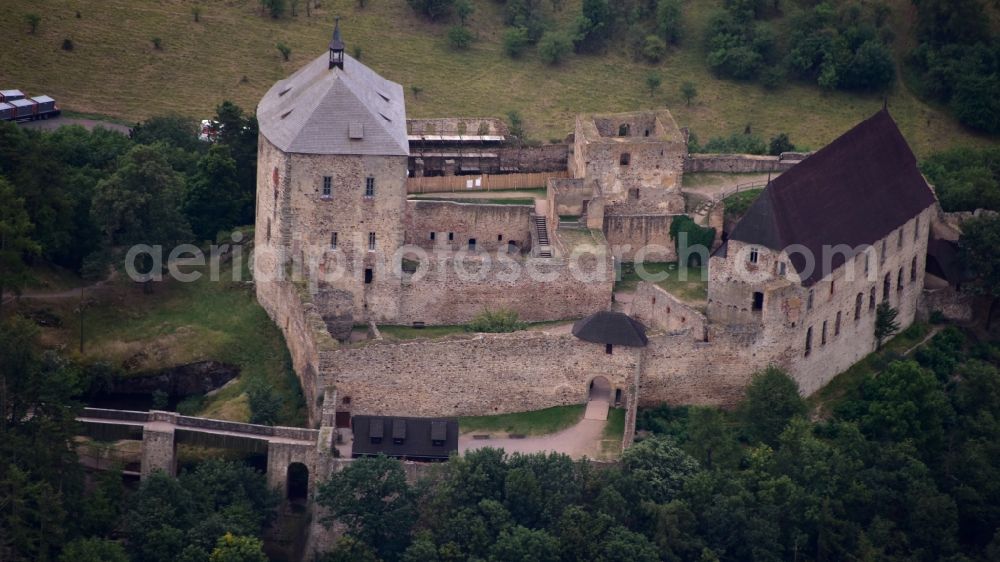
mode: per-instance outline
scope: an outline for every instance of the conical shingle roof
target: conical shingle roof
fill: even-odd
[[[644,347],[648,342],[645,332],[645,327],[638,321],[623,313],[610,311],[599,311],[576,322],[572,329],[572,334],[582,340],[596,343]]]

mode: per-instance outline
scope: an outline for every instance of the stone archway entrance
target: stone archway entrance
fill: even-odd
[[[597,376],[590,381],[588,391],[588,401],[597,400],[610,400],[611,392],[611,385],[607,378],[603,376]]]
[[[304,502],[308,499],[309,479],[309,470],[303,463],[293,462],[288,466],[287,473],[286,489],[287,499],[292,502]]]

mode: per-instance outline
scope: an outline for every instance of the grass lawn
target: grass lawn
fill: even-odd
[[[884,362],[883,358],[898,354],[902,354],[920,342],[930,334],[931,327],[922,323],[915,323],[886,343],[880,352],[873,352],[847,370],[839,374],[821,389],[810,396],[807,400],[813,411],[815,416],[824,417],[833,411],[837,403],[844,399],[855,395],[859,392],[864,381],[871,377],[876,376],[880,371]]]
[[[326,51],[334,14],[343,16],[343,31],[348,53],[360,50],[362,61],[404,87],[410,117],[501,116],[514,109],[522,114],[529,137],[542,140],[562,139],[571,129],[577,113],[626,111],[669,106],[681,126],[690,127],[702,140],[743,130],[748,125],[765,139],[785,131],[798,146],[818,148],[882,107],[882,95],[821,91],[817,86],[793,83],[771,92],[756,84],[716,79],[705,65],[704,28],[722,0],[684,2],[684,41],[657,65],[634,61],[619,40],[599,56],[570,55],[559,67],[543,65],[534,47],[515,61],[502,52],[503,3],[478,1],[468,24],[477,39],[468,51],[450,50],[445,36],[451,23],[431,23],[415,15],[404,0],[378,0],[360,8],[355,0],[327,0],[307,18],[300,2],[299,15],[276,20],[261,16],[257,0],[199,0],[200,23],[192,21],[193,0],[40,0],[8,3],[0,13],[0,34],[5,40],[0,56],[4,86],[53,95],[64,109],[80,114],[106,115],[128,122],[171,111],[203,119],[224,99],[231,99],[246,109],[253,109],[267,88]],[[888,105],[919,156],[956,144],[996,142],[968,132],[947,112],[917,100],[899,80],[888,94]],[[914,12],[909,0],[889,0],[896,40],[893,46],[898,62],[913,48]],[[554,15],[555,27],[566,31],[580,12],[581,0],[567,0],[563,9]],[[687,80],[694,83],[699,93],[691,105],[685,105],[678,86]],[[651,71],[660,74],[664,86],[651,95],[644,83]],[[30,34],[24,17],[31,12],[42,17],[36,34]],[[285,63],[275,46],[280,42],[291,48],[290,60]],[[788,17],[778,22],[777,36],[787,36]],[[60,48],[66,38],[74,42],[71,52]],[[154,48],[152,38],[160,38],[163,49]]]
[[[411,326],[399,325],[379,325],[378,328],[384,339],[391,340],[401,340],[423,338],[438,338],[452,335],[468,333],[464,325],[425,326],[424,328],[415,328]]]
[[[687,280],[681,280],[677,262],[654,262],[643,264],[643,268],[648,276],[653,276],[650,280],[675,296],[686,302],[693,303],[704,303],[707,298],[707,269],[700,267],[687,267]],[[622,264],[621,279],[616,282],[614,291],[633,292],[637,287],[639,281],[643,280],[632,264]],[[665,275],[666,279],[659,279]]]
[[[559,406],[536,411],[488,416],[461,417],[459,423],[460,433],[488,433],[501,432],[510,434],[529,435],[544,435],[557,432],[576,424],[583,416],[586,405]]]
[[[726,218],[733,219],[741,217],[757,199],[763,190],[763,188],[758,188],[740,192],[732,195],[724,199],[725,211]]]
[[[157,369],[202,360],[215,360],[237,365],[242,370],[238,382],[225,387],[215,395],[185,402],[186,413],[207,417],[248,422],[250,413],[245,389],[251,381],[262,380],[283,398],[280,423],[284,425],[304,425],[306,421],[305,407],[298,380],[293,371],[283,336],[257,302],[251,286],[232,282],[230,270],[225,269],[219,282],[210,281],[207,275],[192,283],[166,282],[157,284],[152,294],[143,294],[141,287],[121,275],[104,289],[86,297],[97,301],[86,308],[84,316],[85,349],[82,358],[89,361],[107,361],[115,365],[129,364],[131,372]],[[66,351],[79,357],[77,299],[62,299],[44,302],[26,300],[22,306],[47,309],[63,318],[63,327],[43,329],[42,340],[49,347],[65,346]]]
[[[626,410],[622,408],[610,408],[607,421],[602,434],[600,459],[612,459],[616,458],[620,455],[622,442],[625,428]]]

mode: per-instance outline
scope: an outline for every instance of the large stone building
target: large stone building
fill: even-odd
[[[577,319],[612,306],[614,260],[636,260],[638,249],[654,243],[668,252],[660,260],[675,259],[668,225],[686,211],[680,183],[688,161],[685,135],[667,111],[579,117],[565,165],[573,177],[550,180],[546,198],[531,205],[498,205],[407,199],[407,176],[427,173],[430,159],[456,173],[473,166],[471,157],[450,162],[446,151],[461,146],[462,139],[437,140],[424,123],[407,128],[403,90],[345,54],[338,29],[327,53],[275,85],[261,100],[255,267],[257,297],[284,333],[315,424],[324,392],[336,388],[338,425],[348,426],[350,415],[441,416],[514,412],[584,402],[598,379],[633,418],[639,403],[734,404],[753,371],[773,364],[787,369],[808,394],[873,349],[874,306],[889,301],[904,327],[913,321],[922,294],[927,240],[936,202],[898,128],[884,110],[793,167],[771,183],[722,246],[708,259],[707,306],[696,306],[650,282],[641,282],[627,311],[649,329],[644,347],[584,340],[562,331],[531,330],[506,334],[469,334],[404,342],[379,339],[378,324],[463,324],[486,309],[508,308],[530,321]],[[355,345],[345,340],[355,325],[368,323],[375,337]],[[502,132],[495,123],[477,119],[477,133]],[[454,125],[457,134],[461,120],[437,120],[433,130]],[[428,159],[413,157],[414,142]],[[453,143],[438,151],[432,143]]]

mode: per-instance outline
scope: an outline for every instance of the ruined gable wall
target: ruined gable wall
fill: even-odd
[[[647,262],[661,262],[677,260],[675,245],[670,235],[670,226],[674,217],[669,215],[620,215],[604,214],[603,231],[617,259],[624,261],[634,261],[640,258]]]
[[[399,322],[405,324],[417,321],[429,324],[461,324],[469,321],[485,310],[511,309],[517,312],[521,320],[534,322],[580,317],[609,307],[613,283],[613,270],[607,255],[583,256],[578,270],[567,260],[559,258],[535,258],[518,256],[470,254],[460,253],[430,254],[413,276],[403,280]]]
[[[664,289],[650,282],[640,281],[635,292],[631,305],[631,314],[648,328],[660,330],[670,333],[688,331],[693,340],[705,340],[707,336],[707,327],[708,321],[702,313],[673,295]]]
[[[501,249],[506,250],[509,242],[514,241],[519,249],[527,249],[531,247],[530,219],[534,207],[523,205],[506,205],[463,203],[445,201],[409,200],[407,206],[405,241],[406,245],[415,245],[429,250],[436,249],[460,250],[468,248],[470,239],[476,239],[476,249],[491,252]],[[434,240],[429,239],[431,231],[435,233]],[[448,241],[449,233],[453,233],[453,241]]]

